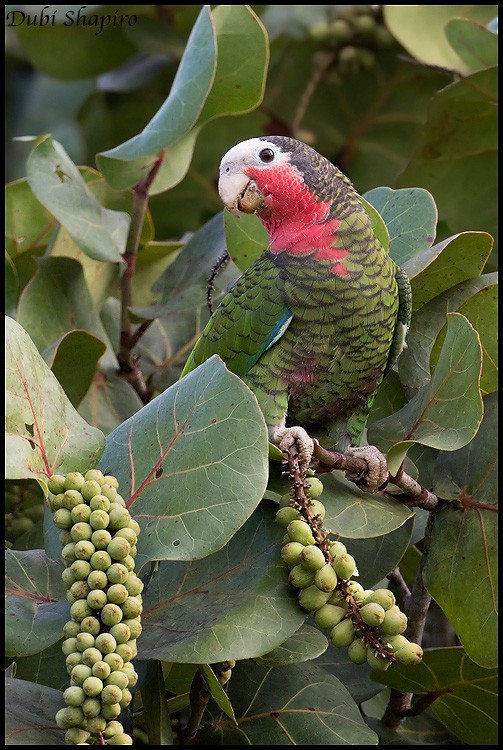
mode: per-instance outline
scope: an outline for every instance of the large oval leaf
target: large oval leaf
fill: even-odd
[[[482,399],[479,389],[482,358],[479,336],[464,316],[451,312],[447,317],[448,322],[447,333],[443,347],[430,382],[424,386],[399,412],[371,425],[369,429],[369,439],[377,444],[392,439],[395,443],[387,452],[388,465],[391,475],[397,472],[410,446],[417,443],[444,450],[456,450],[467,444],[477,432],[483,414]]]
[[[497,696],[498,678],[496,669],[488,670],[474,664],[460,647],[425,650],[421,663],[412,668],[398,664],[385,672],[373,673],[373,678],[402,692],[411,692],[426,697],[430,694],[438,694],[432,704],[432,708],[449,730],[455,734],[461,741],[471,745],[498,745],[498,701]]]
[[[22,679],[16,679],[6,675],[5,689],[9,699],[6,703],[5,724],[5,745],[64,745],[64,731],[58,728],[54,718],[57,711],[65,706],[62,692],[53,688],[35,684]]]
[[[378,740],[375,733],[366,726],[357,706],[345,686],[334,676],[325,670],[310,663],[306,663],[274,668],[249,663],[237,665],[229,686],[228,694],[235,711],[237,726],[230,720],[221,715],[214,714],[211,731],[204,737],[202,744],[213,745],[221,744],[276,745],[376,745]]]
[[[220,359],[214,356],[152,401],[118,427],[108,436],[100,467],[118,478],[121,490],[130,511],[143,527],[138,546],[141,564],[148,560],[164,559],[185,560],[200,558],[219,550],[245,522],[262,498],[267,482],[268,461],[266,424],[254,395],[238,377],[228,372]]]
[[[297,591],[288,582],[288,571],[280,556],[281,542],[284,532],[274,521],[275,505],[265,501],[222,550],[199,561],[188,563],[161,562],[157,573],[150,581],[143,596],[144,606],[142,617],[143,630],[139,644],[139,658],[188,663],[212,663],[227,659],[244,659],[262,655],[281,644],[298,630],[307,615],[297,602]]]
[[[57,380],[44,362],[26,331],[16,321],[6,317],[6,474],[6,478],[34,478],[44,484],[53,473],[65,473],[69,471],[85,471],[95,465],[104,448],[104,435],[84,421],[71,404]]]
[[[60,639],[65,622],[69,619],[70,612],[69,605],[65,598],[67,588],[61,579],[61,574],[64,568],[63,562],[47,557],[43,550],[16,551],[6,549],[6,655],[11,656],[26,656],[40,652]]]
[[[92,258],[102,261],[119,262],[125,249],[130,217],[125,213],[104,208],[96,199],[76,167],[60,144],[47,135],[38,140],[27,160],[27,177],[31,189],[40,202],[66,229],[82,250]]]
[[[423,573],[425,584],[432,595],[447,615],[468,655],[472,660],[484,667],[497,667],[498,593],[498,510],[497,457],[495,442],[497,431],[497,393],[484,398],[485,415],[476,436],[469,445],[462,449],[448,454],[441,452],[438,457],[433,478],[433,490],[438,496],[454,502],[436,512],[429,551]],[[467,606],[467,601],[475,601],[477,606]]]

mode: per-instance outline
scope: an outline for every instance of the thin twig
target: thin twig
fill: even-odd
[[[123,257],[125,264],[125,268],[121,278],[121,330],[118,357],[120,375],[129,381],[145,404],[149,399],[148,389],[136,360],[132,353],[132,349],[148,326],[142,324],[137,331],[133,333],[129,313],[133,298],[133,282],[135,271],[137,254],[140,242],[141,234],[148,204],[149,190],[164,160],[165,153],[164,148],[147,176],[134,187],[133,203],[129,231]]]
[[[182,735],[181,739],[183,745],[193,744],[193,741],[200,727],[202,719],[211,695],[206,685],[202,672],[199,668],[195,673],[190,690],[190,709],[191,711],[187,725]]]

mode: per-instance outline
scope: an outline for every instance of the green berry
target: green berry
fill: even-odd
[[[365,604],[373,602],[377,603],[386,611],[390,609],[395,603],[395,597],[392,591],[388,589],[381,588],[374,591],[365,599]]]
[[[281,556],[284,562],[288,565],[293,567],[300,564],[300,555],[305,546],[298,542],[289,542],[281,548]]]
[[[368,647],[366,641],[361,638],[356,638],[348,647],[348,655],[351,661],[356,664],[363,664],[367,662],[367,651]]]
[[[337,584],[337,576],[334,570],[330,564],[325,564],[323,567],[316,571],[314,582],[317,587],[322,591],[331,593],[335,588]]]
[[[106,727],[106,719],[100,715],[95,716],[87,719],[86,729],[92,734],[98,734],[104,731]]]
[[[71,605],[70,611],[72,618],[78,622],[91,615],[92,615],[92,610],[85,599],[79,599]]]
[[[115,671],[106,679],[105,685],[114,685],[118,687],[122,690],[126,689],[128,686],[129,678],[124,672],[120,671]]]
[[[330,555],[334,558],[343,554],[347,553],[347,548],[342,542],[336,541],[330,545],[329,550]]]
[[[53,513],[58,510],[64,508],[64,494],[63,492],[56,495],[49,500],[49,504],[50,508]]]
[[[400,664],[411,665],[421,662],[423,655],[423,649],[417,644],[413,642],[410,642],[397,649],[394,653],[397,660]]]
[[[291,584],[297,588],[303,589],[314,584],[314,572],[306,570],[303,566],[299,564],[291,569],[288,579]]]
[[[315,541],[310,527],[304,520],[292,520],[287,527],[287,532],[291,541],[299,542],[304,545],[312,545]]]
[[[102,571],[98,570],[94,570],[88,575],[87,582],[91,590],[94,589],[105,589],[108,584],[107,572]]]
[[[320,590],[316,585],[312,585],[305,588],[301,589],[299,593],[299,602],[302,607],[311,611],[318,610],[325,604],[326,604],[329,597],[329,594]]]
[[[108,485],[116,489],[117,490],[119,486],[119,483],[116,477],[112,475],[104,475],[102,478],[100,483],[103,485]]]
[[[132,737],[128,735],[123,733],[124,734],[117,734],[107,740],[107,744],[112,745],[132,745],[133,743]]]
[[[131,642],[122,644],[118,644],[116,648],[116,653],[120,655],[124,662],[130,662],[134,656],[134,651],[131,645],[130,646]]]
[[[324,504],[318,500],[312,500],[311,505],[311,510],[314,515],[319,517],[323,521],[325,517],[326,511]]]
[[[65,744],[69,745],[90,744],[85,741],[90,738],[90,733],[87,731],[78,727],[72,727],[66,731],[65,736]]]
[[[352,31],[350,25],[343,19],[337,19],[329,24],[328,31],[330,38],[338,42],[348,41],[352,35]]]
[[[383,636],[382,640],[384,644],[388,649],[394,653],[400,648],[407,645],[410,641],[404,636],[400,634],[392,636]]]
[[[97,717],[101,714],[101,702],[98,698],[87,697],[83,704],[82,708],[84,715],[89,719]]]
[[[131,638],[131,632],[129,627],[128,627],[123,620],[122,622],[115,625],[110,628],[110,633],[115,639],[117,643],[127,643]]]
[[[352,596],[357,604],[362,604],[366,596],[365,591],[362,585],[355,581],[348,581],[347,586],[348,591]]]
[[[86,617],[81,621],[80,626],[82,632],[88,632],[96,637],[100,632],[101,625],[99,620],[91,615]]]
[[[91,648],[95,645],[95,638],[92,634],[85,632],[80,632],[76,637],[76,649],[81,652],[85,651],[86,649]]]
[[[53,495],[57,495],[64,492],[65,484],[65,476],[56,474],[54,474],[48,481],[48,489]]]
[[[352,621],[349,619],[345,619],[340,622],[331,630],[330,637],[333,644],[338,647],[348,647],[353,641],[355,637],[354,629]]]
[[[64,507],[55,511],[53,518],[53,522],[56,527],[62,529],[67,529],[71,528],[73,524],[70,511]]]
[[[377,627],[384,621],[385,611],[381,605],[375,602],[371,602],[361,607],[360,614],[364,623],[370,626]]]
[[[92,672],[91,668],[87,665],[83,664],[77,664],[72,670],[70,675],[73,682],[78,686],[82,686],[84,680],[91,676]]]
[[[112,538],[111,534],[105,529],[101,529],[93,532],[92,536],[90,541],[94,546],[96,550],[106,550],[106,549]]]
[[[109,498],[102,494],[94,495],[90,501],[90,505],[91,511],[100,510],[107,512],[109,511],[111,502]]]
[[[72,706],[81,706],[86,698],[86,694],[82,688],[78,686],[71,686],[65,690],[63,694],[63,698],[66,704]]]
[[[106,654],[113,653],[117,645],[115,638],[109,633],[101,633],[96,639],[95,646],[99,649],[102,654]]]
[[[76,648],[76,637],[69,637],[63,641],[62,646],[62,651],[65,656],[67,656],[75,652]]]
[[[111,672],[111,668],[106,662],[102,660],[94,663],[92,667],[92,675],[102,680],[106,680],[109,676]]]
[[[141,601],[141,597],[135,597],[129,596],[120,606],[123,613],[123,618],[130,619],[139,616],[143,610],[143,606]]]
[[[358,573],[355,560],[348,552],[336,556],[333,560],[332,565],[338,577],[344,580],[349,580],[353,575],[357,575]]]
[[[279,508],[289,507],[293,501],[292,497],[290,493],[285,493],[285,494],[281,496],[279,503]]]
[[[131,546],[127,540],[123,538],[113,537],[111,541],[107,547],[107,551],[111,559],[119,561],[125,558],[130,552]]]
[[[120,655],[116,653],[111,653],[104,655],[103,659],[110,667],[112,671],[121,670],[124,666],[124,661]]]
[[[106,604],[108,600],[107,593],[102,589],[92,589],[87,596],[87,602],[89,606],[92,610],[101,610]]]
[[[308,545],[301,551],[300,559],[302,566],[307,570],[315,572],[324,566],[326,562],[325,557],[321,549],[314,545]]]
[[[121,609],[118,605],[111,603],[107,603],[103,608],[101,612],[101,619],[104,625],[111,627],[116,624],[120,622],[123,618],[123,613]]]
[[[102,692],[104,688],[102,680],[94,676],[92,676],[85,679],[82,688],[85,694],[89,697],[95,697],[99,696]]]
[[[103,478],[103,473],[99,470],[95,469],[91,469],[86,472],[84,476],[86,481],[95,481],[99,483]]]
[[[69,489],[65,491],[63,499],[64,507],[70,511],[79,505],[83,503],[83,498],[81,494],[78,490],[74,489]]]
[[[391,663],[389,660],[373,652],[369,646],[367,653],[367,662],[369,666],[373,669],[377,671],[386,671],[389,667]]]
[[[289,506],[285,506],[277,511],[275,518],[276,523],[283,528],[287,528],[291,521],[296,519],[300,519],[300,514],[293,508]]]
[[[71,535],[74,541],[76,542],[85,540],[88,541],[90,540],[93,532],[91,525],[86,522],[80,522],[73,525],[71,531]]]
[[[402,633],[406,630],[408,621],[406,615],[400,611],[398,607],[395,605],[386,611],[382,622],[379,627],[381,632],[385,635],[398,635]]]
[[[121,707],[120,703],[106,704],[101,704],[102,706],[101,711],[101,715],[108,721],[116,719],[121,715]]]
[[[128,592],[126,588],[123,584],[113,584],[108,588],[107,593],[107,597],[108,601],[119,605],[124,603],[128,598]]]
[[[82,653],[82,663],[92,668],[95,663],[99,661],[103,660],[102,654],[100,650],[95,646],[87,649]]]
[[[97,495],[101,494],[101,487],[99,483],[95,480],[86,480],[80,489],[81,494],[86,502],[89,503],[92,498]]]
[[[64,624],[63,630],[63,634],[67,637],[76,637],[80,631],[80,624],[72,620],[71,620]]]
[[[82,653],[74,651],[76,652],[71,653],[66,657],[65,664],[68,674],[72,674],[71,673],[75,666],[79,665],[82,661]]]
[[[87,522],[91,514],[91,510],[89,506],[85,503],[80,503],[71,509],[71,518],[74,523]]]
[[[329,603],[326,603],[315,612],[314,619],[317,626],[323,629],[331,629],[340,622],[342,621],[346,614],[347,610],[341,607],[335,606]]]
[[[130,554],[123,558],[121,562],[125,566],[129,573],[130,572],[134,571],[135,566],[135,562],[134,557]]]
[[[138,617],[127,619],[125,619],[120,623],[128,626],[130,633],[130,639],[137,639],[140,635],[142,631],[141,619],[138,615]],[[111,628],[112,635],[113,628]]]
[[[93,530],[103,530],[108,528],[109,522],[109,516],[107,512],[103,510],[98,509],[91,512],[89,519],[89,523]]]
[[[76,560],[71,564],[70,569],[76,580],[84,580],[88,577],[92,570],[90,562],[85,560]]]
[[[130,513],[126,508],[122,507],[115,502],[111,504],[109,512],[110,522],[110,528],[116,530],[127,527],[131,519]]]
[[[123,725],[117,721],[111,721],[107,723],[107,726],[103,734],[105,738],[109,738],[117,734],[123,733],[124,731]]]
[[[95,551],[95,548],[91,541],[79,541],[75,543],[75,548],[74,550],[76,559],[86,560],[90,560]]]
[[[144,585],[140,578],[133,572],[128,572],[128,577],[124,584],[130,596],[137,596],[141,594],[143,590]]]
[[[125,584],[128,579],[129,572],[125,565],[121,563],[112,563],[106,573],[108,580],[110,584]]]
[[[305,485],[308,493],[310,497],[314,500],[318,498],[322,493],[324,488],[322,482],[316,477],[308,477],[305,481]]]
[[[91,558],[90,562],[93,569],[98,570],[105,571],[109,568],[112,563],[111,557],[108,552],[108,544],[107,546],[107,550],[99,550],[94,553]]]
[[[72,727],[78,727],[82,725],[84,719],[84,715],[81,707],[66,706],[66,708],[62,708],[56,713],[55,720],[58,727],[62,729],[68,729]]]
[[[347,611],[348,607],[347,601],[341,591],[335,590],[328,601],[329,604],[343,608]]]
[[[66,474],[65,481],[65,490],[80,490],[85,481],[84,477],[81,473],[77,472],[71,472]]]
[[[66,564],[69,565],[77,559],[75,552],[75,541],[65,545],[62,550],[61,555]]]

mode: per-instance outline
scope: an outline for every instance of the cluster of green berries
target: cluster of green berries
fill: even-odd
[[[342,73],[350,73],[357,72],[362,69],[371,69],[375,63],[375,51],[379,48],[390,46],[393,42],[393,38],[382,22],[380,6],[337,6],[337,14],[334,18],[314,24],[309,28],[309,34],[312,39],[330,49],[337,50],[337,70]]]
[[[356,562],[342,542],[329,540],[326,532],[320,535],[320,527],[325,515],[325,508],[319,499],[323,486],[319,479],[312,477],[307,479],[306,484],[311,500],[310,504],[311,522],[307,522],[293,504],[290,495],[283,495],[276,516],[277,523],[287,529],[281,553],[282,559],[290,569],[289,580],[292,585],[300,590],[298,596],[300,605],[307,610],[314,612],[314,621],[319,628],[330,630],[330,640],[335,646],[347,648],[350,660],[356,664],[368,663],[373,669],[386,670],[392,662],[407,664],[419,663],[422,658],[422,649],[418,644],[410,642],[403,634],[407,627],[407,617],[396,604],[394,595],[389,589],[367,590],[359,583],[351,579],[358,574]]]
[[[43,518],[43,497],[37,482],[25,481],[21,483],[8,482],[6,487],[5,498],[5,536],[8,546],[14,544],[21,535],[32,529],[36,522]]]
[[[66,731],[66,744],[106,744],[111,745],[132,744],[132,739],[117,720],[123,708],[128,706],[132,698],[130,690],[139,679],[131,661],[137,654],[137,641],[142,629],[141,623],[143,582],[134,573],[137,540],[140,528],[125,506],[125,501],[118,492],[118,480],[112,476],[104,476],[100,470],[90,470],[84,475],[78,472],[52,476],[48,483],[50,494],[49,503],[55,525],[61,530],[62,556],[66,566],[61,576],[68,588],[67,598],[71,605],[71,619],[64,627],[65,639],[62,646],[71,683],[63,695],[66,706],[56,713],[56,724]]]

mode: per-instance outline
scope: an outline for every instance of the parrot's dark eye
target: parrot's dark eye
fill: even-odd
[[[269,148],[263,148],[259,153],[259,157],[261,161],[265,163],[269,163],[273,161],[275,154],[273,150]]]

